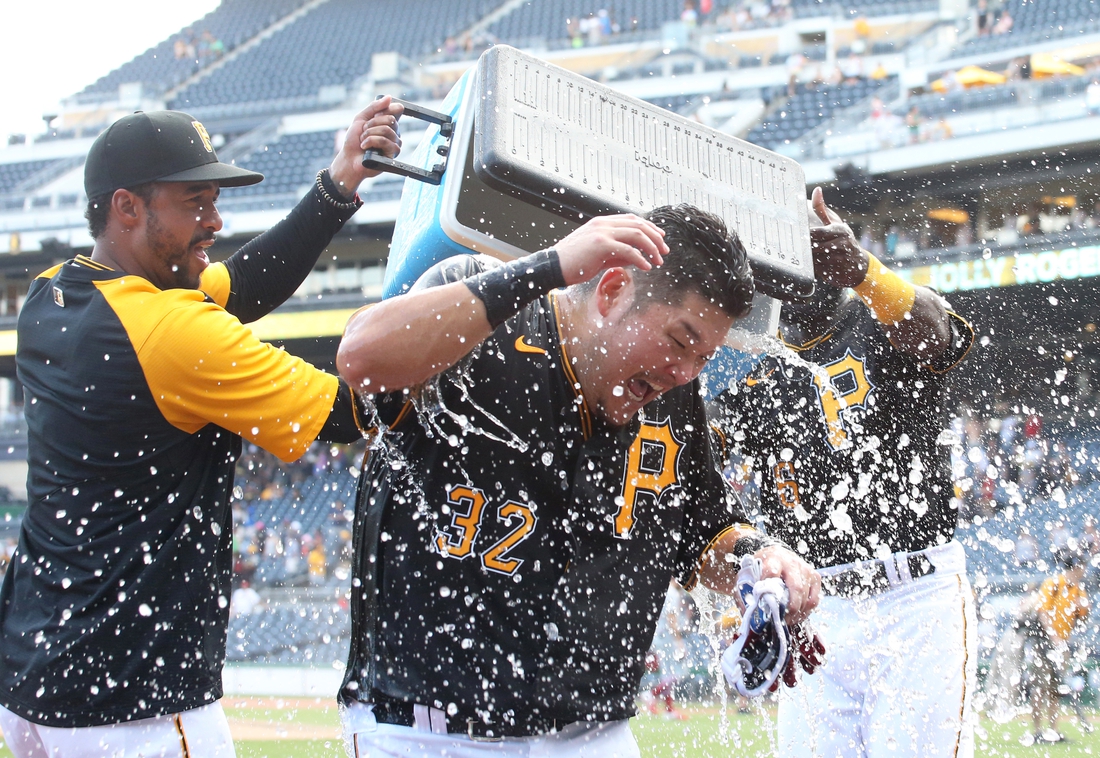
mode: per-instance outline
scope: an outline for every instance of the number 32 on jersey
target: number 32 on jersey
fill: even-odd
[[[435,546],[443,556],[462,560],[472,555],[481,529],[482,515],[488,502],[484,490],[458,484],[447,489],[447,509],[452,514],[451,523],[439,529],[435,537]],[[508,575],[514,574],[522,564],[524,560],[509,556],[510,552],[532,534],[537,524],[537,519],[530,505],[508,500],[496,509],[496,519],[507,527],[512,527],[509,533],[479,554],[483,567],[490,571]]]
[[[486,512],[493,510],[483,489],[463,485],[448,487],[444,513],[450,515],[450,522],[437,528],[434,538],[434,545],[441,555],[461,561],[476,554],[486,570],[508,575],[515,574],[524,560],[513,556],[511,552],[535,532],[537,518],[531,505],[509,500],[496,508],[496,520],[511,529],[506,535],[480,553],[475,553]],[[615,498],[618,506],[614,519],[614,535],[619,538],[628,538],[634,526],[636,509],[641,498],[657,500],[663,493],[678,486],[677,462],[683,443],[676,438],[667,419],[660,423],[643,421],[629,450],[621,498]]]

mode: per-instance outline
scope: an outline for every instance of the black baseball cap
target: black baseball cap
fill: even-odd
[[[175,111],[156,111],[151,113],[138,112],[121,118],[104,131],[94,142],[86,159],[84,183],[87,197],[92,198],[111,193],[118,189],[155,181],[217,181],[223,188],[256,184],[264,179],[262,174],[219,162],[208,133],[201,123],[186,113]]]

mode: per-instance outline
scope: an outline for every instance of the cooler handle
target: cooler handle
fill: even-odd
[[[362,162],[364,167],[400,175],[435,185],[440,184],[447,165],[446,157],[449,153],[454,129],[452,117],[397,98],[392,98],[392,102],[400,103],[404,108],[403,116],[409,116],[437,124],[440,128],[440,133],[446,140],[445,144],[438,146],[437,151],[445,159],[427,170],[389,158],[375,150],[366,150]]]

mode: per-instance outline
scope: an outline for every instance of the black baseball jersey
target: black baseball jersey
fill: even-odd
[[[352,647],[342,701],[386,698],[444,708],[463,717],[498,723],[534,715],[566,721],[623,719],[634,714],[634,698],[671,576],[691,586],[701,554],[724,530],[744,521],[742,509],[718,470],[697,383],[671,391],[646,406],[628,427],[612,428],[589,411],[560,338],[554,294],[531,303],[410,403],[400,392],[376,398],[381,422],[392,425],[364,468],[357,505]]]
[[[945,393],[945,373],[965,356],[974,336],[966,321],[951,313],[952,346],[930,366],[893,347],[871,313],[858,299],[850,298],[832,330],[802,346],[791,346],[801,361],[768,354],[743,381],[720,394],[710,405],[711,418],[728,451],[743,455],[758,479],[764,531],[784,541],[816,567],[838,565],[879,556],[882,552],[915,551],[952,539],[958,515],[951,503],[950,448],[937,442],[951,416]],[[821,367],[813,373],[802,361]]]
[[[35,278],[18,319],[17,375],[25,387],[29,453],[28,506],[15,553],[0,592],[0,704],[31,722],[57,727],[86,727],[151,717],[206,705],[221,696],[231,570],[230,491],[243,436],[287,461],[298,457],[315,438],[352,440],[357,437],[349,391],[338,379],[259,339],[234,314],[261,315],[294,288],[283,254],[306,272],[349,213],[332,210],[314,190],[281,225],[250,243],[224,264],[212,264],[203,275],[202,290],[160,290],[142,277],[119,273],[81,255]]]

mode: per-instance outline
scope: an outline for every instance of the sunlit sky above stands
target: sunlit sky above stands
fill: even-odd
[[[4,42],[0,47],[0,129],[0,150],[6,147],[8,135],[14,133],[33,135],[44,131],[43,113],[56,113],[60,100],[79,91],[110,71],[217,7],[219,0],[189,0],[185,2],[163,2],[155,0],[5,0],[0,3],[0,25],[5,29]]]

